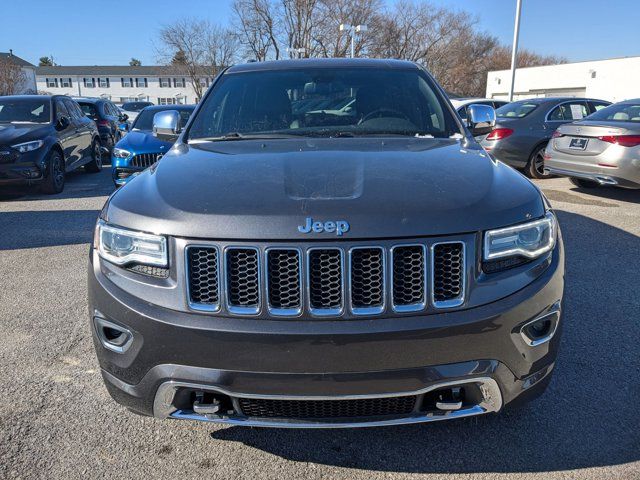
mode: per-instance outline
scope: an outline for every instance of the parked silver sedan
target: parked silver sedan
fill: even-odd
[[[560,126],[554,133],[545,151],[544,162],[545,171],[551,174],[569,177],[574,184],[580,187],[589,188],[601,185],[612,185],[627,188],[640,189],[640,98],[617,103],[594,113],[581,121]]]

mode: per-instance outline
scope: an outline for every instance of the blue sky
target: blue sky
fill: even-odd
[[[131,0],[124,2],[109,0],[1,0],[0,52],[12,48],[16,54],[33,63],[41,56],[54,55],[56,63],[64,65],[126,64],[131,56],[138,58],[146,65],[157,63],[154,41],[160,27],[181,16],[195,16],[226,24],[231,16],[231,0]],[[543,53],[564,56],[573,61],[640,55],[640,0],[523,0],[523,12],[521,30],[521,46]],[[481,29],[491,33],[510,45],[512,37],[515,0],[430,0],[434,3],[466,11],[478,16]]]

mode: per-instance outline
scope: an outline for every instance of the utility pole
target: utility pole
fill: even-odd
[[[351,58],[355,58],[355,38],[356,34],[363,33],[367,31],[367,25],[361,25],[339,24],[339,31],[348,31],[351,37],[351,41],[350,48]]]
[[[509,102],[513,101],[515,81],[516,65],[517,61],[517,57],[519,34],[520,22],[521,14],[522,0],[517,0],[515,21],[513,43],[512,47],[511,70],[511,81],[509,95]]]

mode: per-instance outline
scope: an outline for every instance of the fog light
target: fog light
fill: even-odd
[[[523,325],[520,330],[521,336],[527,345],[532,346],[537,346],[550,341],[553,337],[560,321],[560,305],[558,303],[553,306],[551,311]]]
[[[119,353],[124,353],[131,345],[133,338],[132,333],[126,328],[106,320],[100,317],[94,317],[94,321],[97,334],[103,346],[112,351]]]

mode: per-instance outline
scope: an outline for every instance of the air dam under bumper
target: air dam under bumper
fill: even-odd
[[[93,337],[106,386],[114,399],[134,411],[146,415],[256,426],[304,427],[353,427],[415,423],[476,415],[500,410],[505,405],[534,398],[543,391],[549,381],[557,353],[562,321],[558,321],[549,340],[533,345],[524,338],[521,329],[536,319],[558,310],[563,293],[564,255],[560,241],[546,268],[531,284],[513,295],[480,307],[440,314],[369,320],[325,320],[309,319],[269,321],[219,317],[167,310],[140,300],[115,286],[97,267],[94,251],[89,278],[90,311],[92,319],[97,317],[126,328],[133,339],[122,353],[105,348],[92,320]],[[312,412],[304,418],[280,417],[281,412],[296,413]],[[324,408],[332,412],[331,418],[320,418]],[[334,411],[350,413],[345,417],[336,416]],[[244,414],[246,410],[259,415]]]

